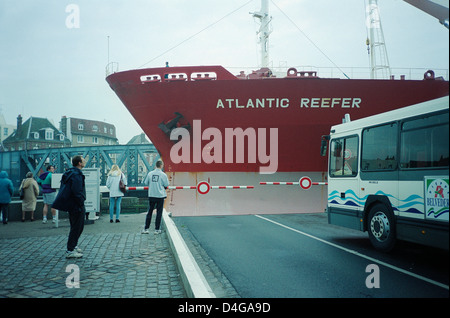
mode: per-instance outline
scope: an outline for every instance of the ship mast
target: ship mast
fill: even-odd
[[[369,57],[370,57],[371,77],[373,79],[387,79],[391,77],[391,72],[382,28],[380,16],[378,8],[377,0],[368,0],[368,4],[366,6],[366,24],[368,35],[366,43],[368,47]]]
[[[261,67],[269,67],[269,36],[271,32],[270,27],[271,18],[269,15],[269,11],[268,0],[261,0],[261,7],[260,11],[256,12],[250,12],[254,17],[260,19],[260,27],[257,33],[259,41],[260,46],[261,62]]]

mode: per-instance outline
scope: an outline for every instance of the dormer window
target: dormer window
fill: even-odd
[[[98,131],[98,126],[94,124],[92,128],[93,131],[96,132]]]
[[[78,130],[84,130],[84,124],[83,123],[79,123],[78,126]]]
[[[54,138],[54,131],[52,129],[48,128],[46,129],[45,130],[45,139],[48,140],[53,140]]]

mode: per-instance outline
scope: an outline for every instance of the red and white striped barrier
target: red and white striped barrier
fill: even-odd
[[[199,182],[197,186],[169,186],[166,188],[172,190],[191,189],[195,189],[201,194],[207,194],[212,189],[254,189],[254,186],[211,186],[208,182],[204,181],[200,182]],[[131,190],[129,191],[138,190],[148,190],[148,186],[142,186],[138,187],[126,187],[126,190]]]
[[[308,177],[301,177],[298,182],[260,182],[260,185],[300,185],[301,188],[305,190],[306,190],[310,189],[312,185],[328,185],[328,183],[326,182],[312,182],[312,180]]]
[[[254,186],[211,186],[212,189],[254,189]]]
[[[195,189],[198,187],[192,186],[169,186],[168,189],[174,189],[172,190],[179,189]],[[148,190],[148,187],[146,186],[141,186],[137,187],[126,187],[127,192],[129,189],[130,191],[137,190]]]

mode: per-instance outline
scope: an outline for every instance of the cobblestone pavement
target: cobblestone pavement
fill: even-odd
[[[117,297],[130,298],[146,297],[159,298],[185,298],[186,294],[165,231],[160,235],[140,233],[145,216],[141,214],[121,214],[121,223],[110,223],[108,216],[103,216],[92,224],[85,225],[84,233],[80,236],[79,246],[83,251],[83,257],[79,259],[65,259],[65,252],[69,227],[68,220],[60,220],[58,229],[50,222],[43,224],[38,220],[34,222],[10,222],[6,225],[0,225],[0,297],[31,298],[39,297],[50,298],[113,298]],[[76,281],[77,268],[79,271],[79,288],[72,287]]]

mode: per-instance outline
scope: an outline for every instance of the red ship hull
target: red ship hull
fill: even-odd
[[[137,70],[115,73],[107,78],[108,82],[144,131],[155,145],[166,163],[166,169],[173,171],[197,172],[202,171],[257,171],[265,164],[248,162],[248,147],[245,147],[245,163],[236,165],[237,159],[230,163],[225,162],[225,141],[222,142],[222,162],[207,163],[203,160],[194,160],[193,155],[194,133],[193,120],[201,120],[201,132],[210,127],[218,128],[224,137],[226,128],[255,128],[265,128],[267,140],[271,128],[278,128],[278,166],[276,170],[280,172],[299,171],[326,171],[326,158],[320,156],[320,137],[329,133],[330,126],[340,123],[345,114],[349,114],[352,120],[444,96],[449,94],[448,82],[440,80],[365,80],[327,79],[303,77],[269,78],[240,80],[220,67],[178,67]],[[175,111],[183,116],[178,122],[178,126],[189,124],[191,133],[191,152],[189,162],[172,163],[170,152],[175,143],[157,126],[163,122],[167,122],[176,117]],[[189,75],[196,71],[217,73],[217,79],[197,81],[173,80],[142,81],[140,76],[158,74],[162,79],[169,73]],[[203,140],[200,148],[204,149],[210,140]]]
[[[327,161],[320,154],[321,135],[328,135],[331,126],[340,123],[346,113],[353,120],[417,103],[449,95],[449,82],[428,76],[423,80],[386,80],[324,79],[291,71],[285,78],[258,76],[254,79],[240,79],[219,66],[200,66],[196,67],[177,67],[134,70],[115,73],[107,77],[107,82],[118,96],[159,151],[165,163],[165,169],[174,177],[176,172],[179,176],[175,183],[190,182],[192,186],[201,179],[211,179],[232,184],[256,183],[260,181],[296,181],[303,175],[322,179],[317,181],[326,181]],[[326,191],[319,189],[309,192],[308,196],[317,195],[316,205],[310,205],[297,201],[299,189],[278,191],[260,189],[244,195],[238,206],[229,206],[221,210],[207,202],[204,208],[197,197],[184,193],[176,194],[184,199],[178,200],[205,212],[179,212],[186,215],[211,214],[211,210],[215,209],[213,214],[246,213],[257,202],[261,203],[260,207],[254,208],[254,213],[274,213],[273,208],[267,201],[271,196],[285,203],[289,201],[290,207],[283,208],[283,212],[322,211],[326,203]],[[187,127],[189,134],[189,150],[187,156],[186,150],[168,136],[175,127]],[[227,139],[227,133],[238,128],[248,133],[252,138],[240,136],[245,142],[238,147],[238,138]],[[221,193],[218,197],[210,196],[208,202],[230,202],[229,194]],[[249,195],[253,205],[242,209],[242,203]],[[270,167],[275,174],[265,175],[259,173]],[[270,161],[259,153],[268,154],[273,151]],[[243,158],[237,155],[243,149]],[[184,152],[182,162],[180,152]],[[276,178],[291,178],[282,180]]]

